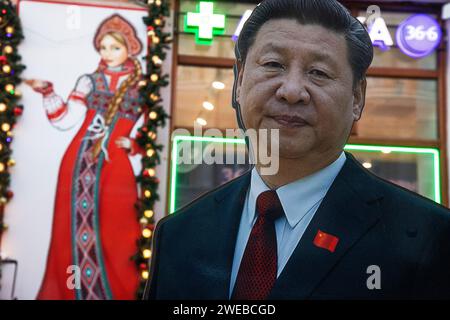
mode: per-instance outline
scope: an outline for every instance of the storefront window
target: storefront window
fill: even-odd
[[[398,139],[433,140],[437,139],[438,135],[437,130],[437,82],[434,80],[417,80],[390,78],[377,78],[369,77],[367,86],[366,103],[362,117],[357,126],[357,136],[364,138],[383,138],[388,139],[394,137]]]
[[[180,66],[177,69],[176,110],[174,117],[174,125],[178,128],[190,128],[194,127],[194,123],[199,118],[205,120],[203,124],[204,128],[232,129],[237,128],[235,112],[231,105],[231,96],[234,78],[232,69]]]
[[[439,170],[439,156],[436,150],[424,149],[412,149],[410,151],[406,148],[400,152],[387,149],[383,151],[368,151],[356,150],[357,147],[349,150],[359,161],[365,167],[378,176],[386,180],[396,184],[434,200],[440,203]]]
[[[178,136],[173,140],[172,151],[172,164],[170,198],[170,205],[169,209],[171,213],[180,208],[199,196],[241,175],[250,169],[251,165],[248,160],[247,152],[244,140],[240,139],[230,139],[197,137],[187,136]],[[214,163],[208,163],[209,159],[215,159]]]
[[[373,172],[379,176],[436,201],[448,190],[440,191],[440,181],[447,178],[446,167],[440,165],[444,131],[439,125],[444,102],[440,100],[444,76],[439,64],[445,51],[444,44],[426,57],[418,59],[413,58],[403,53],[397,45],[396,32],[400,24],[406,19],[422,11],[397,12],[399,6],[381,5],[381,13],[394,44],[382,50],[379,46],[375,46],[375,54],[373,62],[368,72],[366,103],[361,119],[356,125],[349,140],[349,144],[373,146],[413,146],[417,149],[431,148],[432,152],[367,152],[360,150],[347,150],[352,153]],[[246,11],[254,8],[256,4],[226,1],[214,2],[214,13],[227,15],[224,35],[215,35],[211,45],[196,44],[195,35],[184,30],[184,18],[188,12],[197,12],[198,1],[180,1],[180,10],[177,14],[178,28],[178,60],[175,99],[176,104],[173,115],[175,128],[192,129],[199,119],[203,129],[216,128],[221,130],[237,128],[235,112],[231,105],[231,95],[234,78],[231,66],[234,58],[234,42],[232,38],[242,17]],[[179,207],[200,194],[224,182],[220,177],[224,169],[227,173],[227,177],[234,177],[242,168],[196,166],[195,168],[180,166],[177,185],[179,197],[174,206]],[[362,10],[368,6],[367,2],[349,1],[348,8],[360,17],[366,17],[366,12]],[[438,20],[439,15],[437,9],[434,14],[426,14]],[[208,185],[197,185],[200,180],[210,181]],[[220,84],[217,88],[213,83]],[[233,174],[228,174],[231,169]]]
[[[374,67],[397,68],[411,68],[416,69],[435,70],[437,67],[437,55],[438,54],[434,53],[427,57],[420,59],[413,59],[403,53],[397,48],[391,48],[390,50],[384,51],[380,50],[379,48],[375,48],[375,53],[373,61],[371,66]]]
[[[186,136],[177,136],[172,147],[172,176],[170,196],[170,212],[174,212],[200,195],[225,183],[230,180],[239,176],[251,168],[248,159],[244,139],[228,139]],[[375,146],[349,144],[344,149],[349,152],[367,169],[381,178],[440,203],[441,202],[439,150],[431,148],[418,148]],[[215,163],[211,164],[200,161],[207,158],[216,159]]]

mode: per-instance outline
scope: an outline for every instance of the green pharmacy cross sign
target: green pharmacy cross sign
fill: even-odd
[[[211,45],[213,40],[214,35],[221,35],[225,33],[225,15],[218,14],[214,14],[214,2],[201,1],[197,7],[197,12],[188,12],[185,18],[185,31],[189,33],[195,33],[196,37],[196,43],[203,45]]]

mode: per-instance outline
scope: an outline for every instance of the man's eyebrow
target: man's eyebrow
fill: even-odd
[[[317,62],[323,62],[328,64],[332,66],[333,67],[337,67],[339,63],[333,56],[325,52],[320,52],[314,51],[316,52],[311,52],[311,54],[310,56],[312,61]]]
[[[270,43],[267,43],[261,47],[260,52],[267,52],[269,51],[282,52],[286,51],[286,48],[283,47],[272,42],[268,42]]]
[[[311,61],[320,62],[324,62],[329,64],[334,67],[337,67],[339,63],[333,56],[325,52],[313,51],[312,49],[310,52],[310,57]],[[288,51],[288,49],[281,45],[276,44],[276,43],[271,42],[262,46],[260,50],[260,53],[273,52],[282,53]]]

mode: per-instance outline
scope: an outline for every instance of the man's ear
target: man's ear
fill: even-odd
[[[240,61],[238,61],[237,64],[237,77],[236,82],[237,80],[236,87],[236,100],[239,104],[240,102],[240,95],[243,77],[243,75],[245,67],[244,63]]]
[[[367,83],[365,76],[362,80],[358,81],[353,91],[354,100],[353,103],[353,113],[354,121],[359,121],[362,115],[362,114],[365,104],[366,91]]]

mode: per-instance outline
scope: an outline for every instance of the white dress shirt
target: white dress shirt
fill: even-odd
[[[285,215],[275,221],[275,226],[277,242],[277,252],[278,256],[277,267],[277,277],[280,275],[288,260],[292,254],[333,182],[345,163],[346,159],[345,153],[343,151],[339,158],[334,162],[328,166],[313,174],[288,184],[276,189],[277,194],[281,202]],[[234,255],[230,283],[229,297],[231,297],[236,280],[243,254],[253,226],[257,219],[256,208],[256,201],[259,194],[270,189],[264,182],[255,168],[251,171],[251,184],[246,196],[240,223]]]

